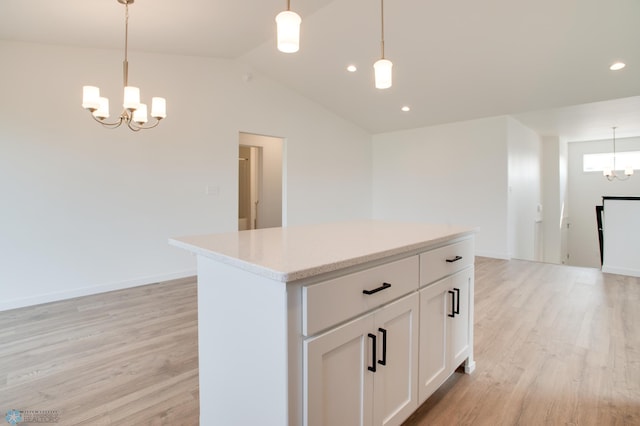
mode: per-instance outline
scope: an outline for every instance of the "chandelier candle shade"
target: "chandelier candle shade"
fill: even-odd
[[[378,89],[385,89],[392,86],[392,69],[393,63],[389,60],[385,59],[384,50],[384,0],[381,0],[381,59],[380,59],[374,63],[375,87]]]
[[[123,110],[118,120],[111,122],[105,121],[109,116],[109,102],[108,98],[100,96],[100,91],[98,87],[92,86],[83,86],[83,98],[82,107],[91,112],[93,118],[105,127],[116,128],[120,126],[124,123],[133,131],[137,131],[156,127],[163,118],[166,118],[166,98],[158,97],[152,97],[151,116],[156,121],[149,126],[145,126],[148,121],[147,116],[147,105],[140,102],[140,92],[139,88],[128,85],[128,17],[129,19],[128,6],[135,0],[116,0],[125,6],[125,43],[123,67],[124,86],[123,101]]]
[[[301,18],[297,13],[290,10],[290,0],[287,0],[287,10],[279,13],[275,19],[277,26],[277,47],[279,51],[286,53],[296,53],[299,49],[300,30]]]
[[[603,175],[610,181],[617,179],[623,181],[629,179],[629,177],[633,175],[634,171],[632,167],[627,167],[624,173],[626,177],[622,177],[616,174],[616,152],[615,137],[615,133],[616,127],[612,127],[613,133],[613,168],[609,169],[607,168],[603,170]]]

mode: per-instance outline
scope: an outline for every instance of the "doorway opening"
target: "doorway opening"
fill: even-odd
[[[279,227],[283,225],[283,152],[284,140],[281,138],[240,132],[239,139],[238,172],[238,229],[243,230]]]

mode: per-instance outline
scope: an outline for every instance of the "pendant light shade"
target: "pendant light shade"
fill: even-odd
[[[381,59],[375,62],[374,65],[375,87],[378,89],[386,89],[392,86],[392,67],[393,65],[391,61],[385,58],[384,47],[384,0],[381,0]]]
[[[392,62],[386,59],[380,59],[374,63],[375,85],[376,89],[384,89],[388,88],[392,86]]]
[[[286,11],[280,12],[275,18],[277,26],[277,47],[279,51],[286,53],[293,53],[299,50],[300,29],[301,17],[296,13],[290,10],[290,4],[288,2]]]

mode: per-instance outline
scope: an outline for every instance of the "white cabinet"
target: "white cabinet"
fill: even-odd
[[[304,414],[305,424],[310,426],[347,425],[400,425],[417,407],[418,319],[418,294],[413,293],[378,310],[319,335],[305,340],[303,353],[304,403]]]
[[[465,227],[422,224],[403,224],[365,221],[340,224],[325,224],[188,237],[172,240],[172,244],[189,250],[198,256],[198,324],[200,425],[316,426],[399,425],[464,361],[467,373],[473,370],[473,230]]]
[[[466,371],[470,373],[473,368],[473,361],[471,357],[472,341],[473,267],[468,267],[461,271],[427,286],[420,291],[420,328],[419,403],[424,402],[455,370],[458,366],[467,360]]]

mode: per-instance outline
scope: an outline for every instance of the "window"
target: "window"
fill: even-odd
[[[612,170],[613,166],[613,153],[599,153],[595,154],[583,154],[583,172],[601,172],[606,169]],[[640,151],[628,151],[624,152],[616,152],[615,162],[617,170],[624,170],[628,168],[640,169]]]

